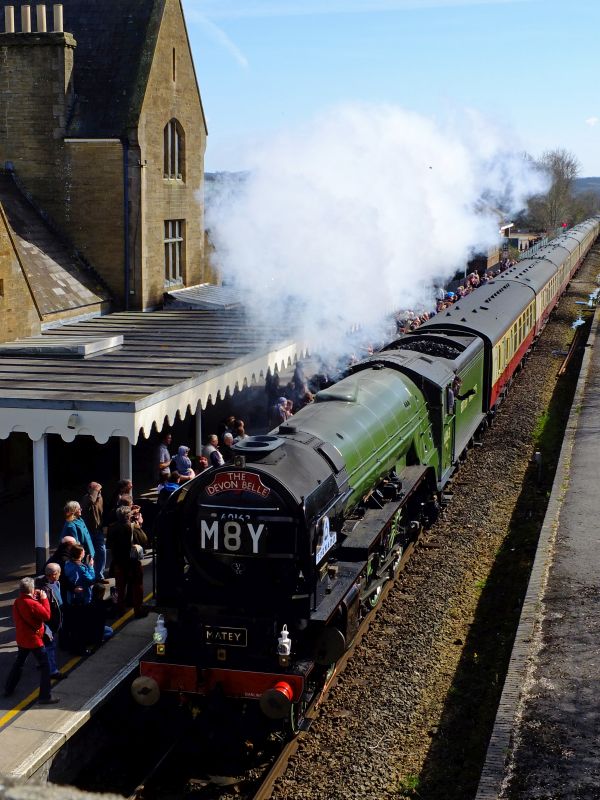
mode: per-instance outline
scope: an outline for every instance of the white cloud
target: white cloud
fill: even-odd
[[[224,31],[213,22],[199,9],[198,4],[190,0],[186,0],[186,16],[189,21],[199,24],[205,29],[208,35],[224,47],[242,67],[248,68],[248,61],[244,54]]]
[[[597,116],[592,116],[588,118],[585,121],[588,126],[593,127],[597,125],[600,120]]]
[[[533,0],[301,0],[229,0],[184,0],[187,14],[193,9],[197,9],[203,14],[214,19],[261,17],[283,17],[287,16],[360,13],[369,13],[387,11],[399,11],[412,9],[454,7],[489,5],[501,5],[528,2]]]
[[[491,208],[500,203],[514,212],[524,205],[525,196],[543,190],[541,176],[519,155],[520,149],[504,131],[495,131],[473,112],[463,112],[452,126],[440,126],[425,117],[391,105],[353,104],[331,110],[305,126],[277,136],[249,155],[250,173],[245,182],[231,190],[231,185],[207,205],[206,219],[225,279],[236,282],[252,312],[264,314],[264,323],[288,330],[290,312],[304,321],[308,338],[316,339],[320,353],[326,340],[332,350],[344,351],[340,335],[358,321],[369,328],[372,340],[380,337],[384,316],[393,308],[432,307],[434,281],[451,277],[455,269],[464,267],[474,248],[484,250],[498,240],[498,218]]]

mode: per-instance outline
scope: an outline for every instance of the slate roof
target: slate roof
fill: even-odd
[[[137,122],[162,16],[165,0],[61,0],[64,11],[64,30],[73,35],[76,41],[74,81],[76,101],[66,135],[81,138],[115,138],[124,135],[128,127]],[[31,0],[10,0],[15,7],[15,16],[19,21],[21,5],[31,4]],[[49,21],[51,23],[52,3],[48,1]]]
[[[67,246],[49,227],[17,187],[10,174],[0,170],[0,201],[14,235],[16,250],[39,312],[43,316],[88,307],[109,300],[109,294],[92,272],[71,252]]]
[[[55,328],[35,337],[0,346],[0,407],[30,404],[37,408],[52,407],[108,409],[113,408],[134,409],[154,399],[157,394],[174,394],[192,386],[198,386],[216,375],[222,375],[226,385],[227,372],[233,365],[246,360],[253,354],[261,354],[285,342],[278,331],[268,330],[250,321],[242,310],[212,311],[165,311],[148,312],[120,312]],[[87,337],[91,341],[114,336],[123,336],[123,344],[86,358],[44,353],[24,355],[17,352],[19,346],[32,346],[41,339],[51,342],[71,344],[74,338]]]
[[[173,309],[177,308],[194,310],[203,309],[233,309],[242,305],[242,293],[232,287],[206,284],[199,285],[170,291],[165,293],[164,302],[165,308]]]

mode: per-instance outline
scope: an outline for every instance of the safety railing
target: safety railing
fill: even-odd
[[[548,244],[549,240],[549,237],[544,237],[535,244],[527,249],[519,253],[518,259],[521,260],[526,258],[530,258],[536,254],[538,250]]]

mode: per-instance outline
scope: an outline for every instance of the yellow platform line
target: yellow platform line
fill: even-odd
[[[39,697],[39,689],[36,689],[3,715],[0,719],[0,728],[4,727],[15,717],[29,706],[36,702]],[[82,656],[75,656],[62,666],[61,672],[64,674],[69,672],[84,659]],[[123,626],[127,621],[133,617],[133,609],[130,609],[122,616],[111,625],[113,631]],[[153,597],[153,593],[150,593],[144,597],[144,602],[148,602]]]

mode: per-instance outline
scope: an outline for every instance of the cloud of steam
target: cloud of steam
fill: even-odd
[[[367,338],[380,339],[385,318],[393,309],[432,308],[435,284],[450,279],[457,268],[463,268],[472,253],[497,244],[500,219],[494,207],[513,213],[523,207],[527,196],[544,190],[544,177],[515,150],[508,152],[499,135],[474,114],[463,114],[460,123],[443,127],[420,115],[391,106],[347,105],[324,114],[305,127],[279,136],[254,154],[245,180],[219,188],[207,204],[206,218],[224,280],[240,289],[250,310],[268,324],[292,333],[292,318],[302,321],[305,336],[320,350],[348,352],[344,334],[359,322]]]

